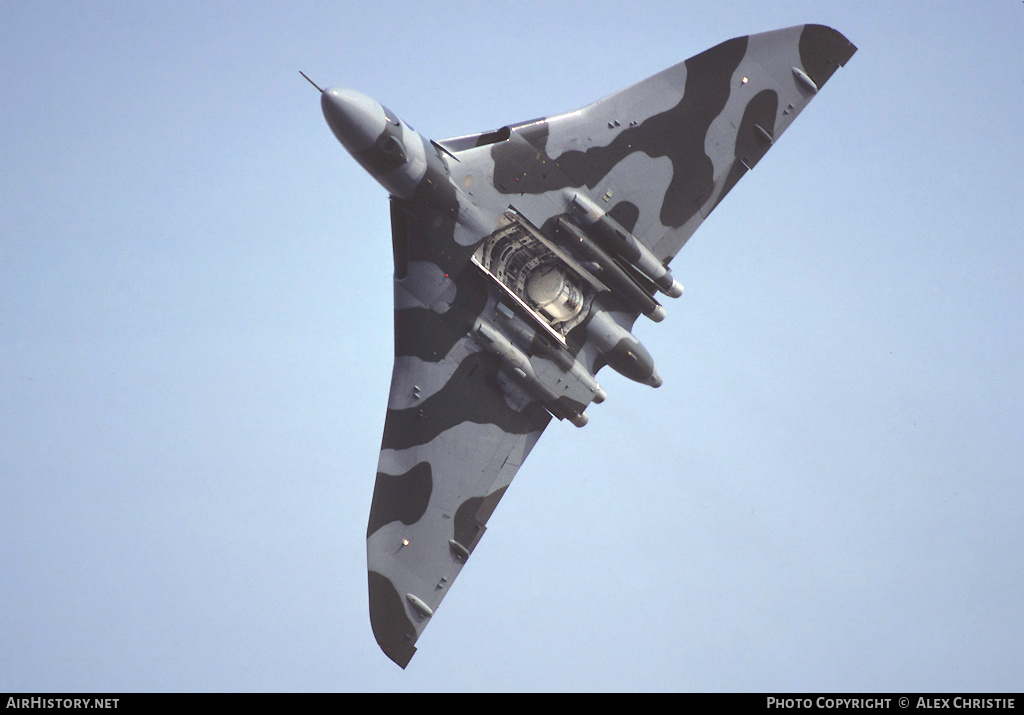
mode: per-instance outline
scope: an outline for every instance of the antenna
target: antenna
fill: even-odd
[[[322,94],[324,90],[321,88],[303,72],[300,70],[300,74]]]

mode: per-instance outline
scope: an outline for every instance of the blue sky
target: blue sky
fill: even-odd
[[[600,3],[596,2],[440,3],[0,2],[3,107],[0,129],[0,691],[786,690],[1020,691],[1023,668],[1024,252],[1024,139],[1024,7],[1018,2],[737,2]],[[377,649],[366,616],[365,532],[391,371],[391,262],[386,194],[335,142],[300,68],[321,84],[352,87],[381,100],[428,137],[445,138],[580,107],[731,37],[807,22],[833,25],[860,48],[762,162],[744,178],[672,264],[687,289],[662,324],[636,324],[666,383],[657,391],[602,372],[609,400],[591,408],[588,427],[552,424],[510,488],[478,549],[402,672]]]

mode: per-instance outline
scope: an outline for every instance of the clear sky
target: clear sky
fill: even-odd
[[[1024,229],[1024,6],[1019,1],[551,2],[4,2],[0,11],[0,691],[501,690],[1020,690],[1024,680]],[[445,138],[577,108],[732,37],[807,22],[833,25],[860,48],[753,172],[743,179],[672,264],[687,289],[662,324],[636,324],[666,383],[657,391],[602,371],[608,401],[590,408],[587,428],[552,423],[491,520],[487,533],[402,672],[377,649],[367,618],[365,536],[393,356],[388,197],[334,140],[300,68],[323,85],[352,87],[380,99],[427,137]]]

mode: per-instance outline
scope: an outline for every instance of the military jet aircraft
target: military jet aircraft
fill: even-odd
[[[588,421],[586,407],[607,397],[595,376],[606,365],[630,379],[656,388],[663,383],[650,354],[631,331],[640,314],[657,323],[666,315],[661,296],[678,297],[683,289],[667,266],[701,223],[733,187],[761,159],[826,82],[857,50],[842,34],[822,25],[805,25],[732,39],[580,110],[441,141],[427,140],[379,102],[351,89],[320,89],[322,110],[333,133],[358,162],[390,193],[394,278],[395,361],[367,533],[370,623],[379,646],[404,669],[416,650],[414,645],[480,540],[487,521],[552,416],[582,428]]]

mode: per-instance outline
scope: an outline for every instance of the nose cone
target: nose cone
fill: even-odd
[[[652,387],[657,388],[663,384],[663,380],[658,372],[656,368],[654,368],[650,377],[646,382],[646,384]]]
[[[339,141],[353,154],[371,148],[386,128],[387,122],[384,110],[379,103],[367,96],[353,90],[337,88],[331,88],[322,92],[321,99],[322,110],[328,124]]]

